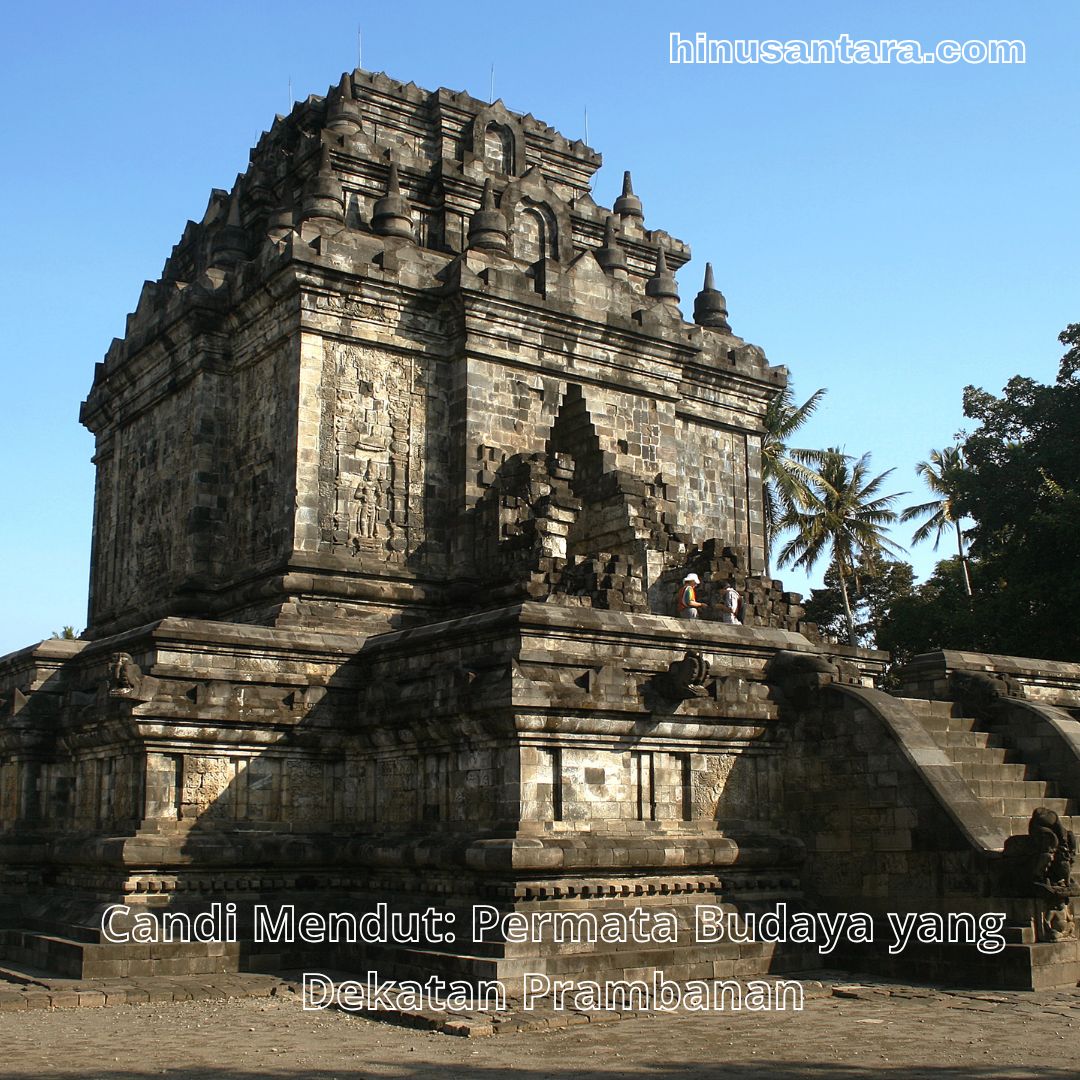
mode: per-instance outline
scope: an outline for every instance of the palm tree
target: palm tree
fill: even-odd
[[[920,543],[934,536],[933,550],[937,550],[943,533],[951,528],[955,530],[957,546],[967,595],[971,597],[972,591],[962,533],[959,522],[960,515],[956,510],[959,478],[966,472],[967,467],[960,446],[951,446],[942,451],[932,450],[928,461],[921,461],[916,466],[916,473],[921,476],[929,490],[939,498],[906,508],[900,515],[900,522],[906,522],[929,515],[913,534],[912,543]]]
[[[792,388],[789,384],[770,400],[764,416],[761,449],[766,568],[767,577],[773,544],[785,518],[798,509],[808,509],[812,501],[810,485],[821,479],[815,469],[823,457],[823,451],[793,448],[787,445],[788,440],[812,415],[826,392],[825,388],[818,389],[800,406],[795,406]]]
[[[901,494],[881,495],[879,490],[893,470],[869,478],[869,453],[854,461],[835,447],[823,452],[818,481],[811,485],[812,504],[805,509],[796,509],[784,517],[783,526],[795,529],[795,535],[780,552],[779,563],[810,569],[826,552],[838,576],[851,645],[858,644],[847,584],[855,575],[858,555],[887,554],[899,555],[902,551],[885,536],[885,527],[898,518],[890,505]]]

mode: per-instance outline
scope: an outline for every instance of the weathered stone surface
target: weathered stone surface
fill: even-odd
[[[81,416],[96,436],[97,491],[89,635],[95,639],[169,615],[376,632],[495,600],[565,596],[618,609],[649,610],[644,598],[663,569],[681,564],[688,545],[721,536],[746,575],[763,565],[759,448],[761,416],[786,374],[721,326],[698,329],[678,318],[643,323],[639,315],[664,300],[646,290],[658,256],[669,275],[690,257],[685,244],[625,216],[618,240],[626,265],[613,279],[592,258],[616,227],[586,193],[600,157],[539,123],[446,91],[427,94],[358,71],[321,99],[309,98],[263,136],[231,192],[214,192],[203,220],[191,224],[100,366]],[[574,560],[621,558],[614,583],[583,587]],[[467,244],[467,224],[479,213],[507,244]]]
[[[787,374],[730,331],[725,300],[708,274],[691,324],[680,314],[674,273],[690,258],[685,243],[646,227],[629,180],[611,213],[588,194],[600,156],[527,115],[359,71],[275,121],[230,192],[213,191],[205,216],[186,230],[97,371],[81,417],[96,436],[97,479],[89,626],[83,642],[45,642],[0,660],[0,954],[82,978],[296,967],[327,958],[326,949],[239,941],[119,944],[102,940],[101,909],[120,898],[135,911],[199,912],[216,902],[294,903],[316,912],[388,905],[403,916],[433,906],[468,920],[475,902],[505,913],[669,911],[682,929],[678,942],[459,941],[336,949],[333,964],[487,979],[532,970],[574,976],[739,977],[816,961],[806,950],[759,942],[699,944],[689,929],[698,904],[746,915],[779,902],[883,914],[897,907],[1008,912],[1011,951],[998,967],[980,955],[970,975],[1038,986],[1076,967],[1076,946],[1028,896],[1003,892],[998,866],[1006,836],[1038,803],[1070,829],[1080,782],[1079,672],[975,653],[919,657],[902,678],[904,701],[875,689],[885,654],[820,643],[796,596],[763,575],[761,418]],[[709,605],[732,578],[743,599],[742,625],[673,618],[676,586],[692,570]],[[986,741],[1007,730],[1012,746],[1061,789],[1011,774]],[[921,957],[922,972],[961,971],[951,952]]]

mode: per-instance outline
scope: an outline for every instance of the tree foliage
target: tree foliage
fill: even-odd
[[[1008,381],[1000,398],[970,386],[964,392],[964,413],[979,423],[963,445],[968,468],[959,480],[957,511],[973,518],[970,549],[985,596],[976,588],[976,624],[986,627],[984,637],[991,651],[1053,659],[1080,660],[1080,444],[1080,324],[1071,324],[1059,338],[1068,347],[1055,384],[1046,385],[1020,375]]]
[[[876,627],[876,646],[891,652],[894,663],[903,664],[916,655],[941,649],[952,649],[986,651],[990,639],[983,624],[981,607],[984,594],[977,591],[975,601],[968,595],[963,567],[958,556],[939,562],[928,579],[909,592],[894,597]],[[977,563],[970,569],[978,584],[980,568]]]
[[[886,537],[886,528],[897,516],[890,506],[898,494],[882,495],[881,489],[892,470],[870,477],[869,453],[854,461],[835,447],[823,452],[818,480],[810,485],[810,503],[805,509],[797,508],[785,516],[783,524],[794,531],[794,535],[781,551],[778,563],[810,570],[825,554],[836,574],[844,609],[848,640],[854,645],[859,642],[848,586],[855,576],[858,557],[879,554],[900,554],[899,549]]]
[[[766,555],[768,562],[777,533],[782,529],[785,518],[799,509],[807,509],[811,503],[811,485],[820,479],[816,469],[824,457],[824,451],[789,447],[788,442],[812,415],[826,392],[824,388],[818,389],[801,405],[796,405],[792,388],[788,384],[770,400],[765,414],[761,447]]]
[[[926,502],[907,507],[900,515],[901,522],[908,522],[921,518],[927,519],[915,529],[911,542],[919,544],[933,537],[935,552],[943,534],[948,531],[954,531],[966,593],[970,596],[972,592],[960,522],[961,515],[957,508],[962,484],[968,469],[960,446],[951,446],[942,451],[932,450],[928,461],[921,461],[916,466],[916,472],[936,498]]]
[[[902,599],[912,596],[915,588],[913,568],[909,563],[886,558],[876,552],[859,555],[851,584],[850,599],[858,645],[870,648],[886,648],[881,642],[881,627],[887,623],[892,609]],[[814,590],[805,604],[806,615],[827,637],[839,639],[849,637],[838,574],[831,564],[824,574],[824,588]]]

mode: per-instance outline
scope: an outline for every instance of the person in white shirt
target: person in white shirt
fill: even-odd
[[[721,595],[720,606],[720,621],[725,623],[741,625],[741,621],[738,617],[738,612],[741,601],[740,596],[735,587],[734,579],[729,579],[725,588]]]

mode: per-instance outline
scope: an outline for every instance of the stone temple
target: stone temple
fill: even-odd
[[[932,913],[965,926],[1004,912],[1001,949],[929,936],[898,953],[844,943],[824,961],[873,971],[1001,986],[1071,985],[1080,977],[1071,827],[1080,791],[1080,666],[953,652],[918,657],[892,694],[879,689],[886,656],[822,642],[793,596],[765,575],[761,460],[762,416],[787,374],[734,334],[710,270],[684,316],[674,274],[691,256],[684,242],[650,227],[629,177],[610,211],[589,194],[599,154],[506,107],[357,70],[273,123],[230,191],[214,190],[201,222],[191,222],[94,375],[81,420],[96,436],[96,491],[88,627],[80,641],[46,641],[0,659],[0,958],[84,978],[304,965],[506,979],[528,969],[574,978],[662,971],[670,979],[752,976],[822,966],[817,948],[769,940],[700,942],[689,930],[698,906],[745,916],[778,908],[819,912]],[[452,912],[463,931],[474,904],[508,913],[671,911],[684,931],[675,943],[471,940],[338,944],[257,942],[244,914],[258,902],[313,911]],[[137,944],[106,941],[100,914],[120,902],[137,912],[198,912],[236,902],[242,924],[236,941]],[[745,626],[674,618],[675,587],[693,569],[709,602],[732,576],[744,598]]]

